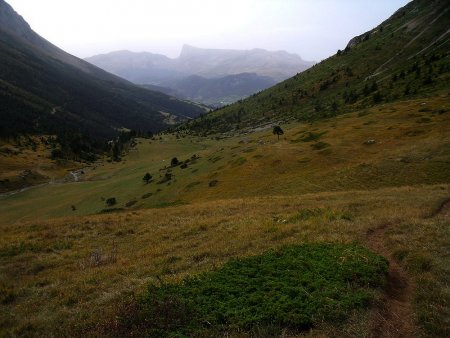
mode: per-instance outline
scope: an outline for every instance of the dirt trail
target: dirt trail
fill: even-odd
[[[404,269],[395,261],[385,244],[385,234],[391,225],[387,224],[378,228],[369,230],[367,234],[367,238],[368,246],[373,250],[386,258],[389,262],[389,270],[387,284],[384,295],[381,300],[377,305],[377,309],[372,319],[372,326],[371,337],[376,338],[400,338],[417,337],[416,330],[414,323],[414,315],[412,302],[413,296],[413,285]]]

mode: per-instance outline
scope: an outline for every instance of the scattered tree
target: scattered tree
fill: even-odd
[[[152,177],[153,176],[148,173],[146,173],[143,178],[143,181],[147,184],[149,183],[152,178]]]
[[[174,167],[178,165],[179,164],[179,160],[175,157],[173,158],[172,158],[171,162],[171,166]]]
[[[284,133],[284,132],[280,126],[276,125],[277,126],[274,126],[273,130],[273,134],[278,136],[278,141],[281,134],[282,136]]]

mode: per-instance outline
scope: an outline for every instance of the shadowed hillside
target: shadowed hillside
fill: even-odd
[[[170,114],[179,120],[196,116],[203,112],[201,108],[157,92],[153,92],[134,85],[66,53],[33,32],[27,23],[5,2],[0,0],[0,97],[1,101],[0,114],[2,121],[0,128],[0,136],[7,136],[19,133],[55,133],[65,129],[71,131],[81,131],[95,137],[110,137],[116,134],[118,128],[126,128],[157,131],[167,127],[163,113]]]

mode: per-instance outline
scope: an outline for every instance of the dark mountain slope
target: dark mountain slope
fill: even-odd
[[[114,135],[119,128],[127,128],[145,130],[159,130],[167,127],[164,121],[165,117],[161,112],[168,113],[182,119],[200,114],[203,110],[197,106],[181,101],[160,93],[147,90],[108,73],[59,49],[32,31],[28,24],[4,1],[0,0],[0,117],[2,122],[0,126],[0,136],[13,135],[17,133],[54,133],[63,130],[88,132],[93,136],[102,138]]]
[[[188,124],[187,128],[203,133],[214,133],[254,127],[269,122],[280,122],[295,119],[303,121],[329,117],[383,103],[428,96],[447,95],[450,81],[449,70],[450,4],[444,0],[415,0],[399,10],[387,20],[372,30],[352,39],[344,50],[316,65],[304,72],[246,100],[225,108],[218,110]],[[443,107],[444,112],[449,107]]]

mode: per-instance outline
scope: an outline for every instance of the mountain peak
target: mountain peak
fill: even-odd
[[[180,57],[186,56],[198,51],[202,49],[188,44],[183,44],[182,49],[181,47]]]

